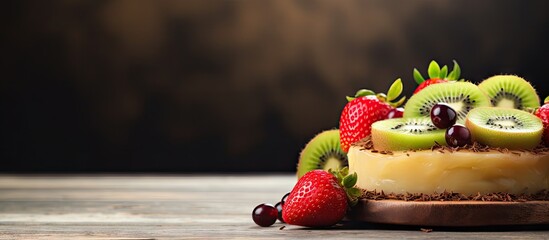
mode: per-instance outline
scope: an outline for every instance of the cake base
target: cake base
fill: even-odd
[[[348,220],[360,221],[379,224],[387,224],[408,225],[442,227],[467,227],[500,226],[541,225],[549,225],[549,201],[505,202],[460,201],[428,201],[420,202],[393,200],[371,200],[361,199],[348,215]]]

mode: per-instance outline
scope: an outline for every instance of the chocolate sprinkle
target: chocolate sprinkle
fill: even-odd
[[[363,190],[363,195],[359,198],[369,200],[391,200],[414,201],[473,201],[496,202],[514,202],[537,201],[549,201],[549,191],[543,190],[534,194],[513,194],[500,192],[496,193],[483,194],[479,193],[470,195],[466,195],[458,193],[443,191],[445,192],[429,194],[421,193],[412,193],[400,194],[379,192],[375,190],[371,191]]]

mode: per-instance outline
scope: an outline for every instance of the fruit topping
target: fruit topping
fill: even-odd
[[[512,149],[531,149],[535,147],[540,143],[543,130],[543,125],[540,119],[532,114],[524,111],[515,109],[495,107],[482,107],[471,110],[467,116],[466,123],[466,127],[470,130],[473,140],[485,145],[496,147]]]
[[[488,98],[475,84],[468,82],[447,82],[449,83],[444,83],[432,85],[413,95],[408,101],[405,106],[404,117],[429,117],[431,110],[435,104],[444,103],[450,106],[457,114],[457,123],[463,123],[468,112],[476,107],[491,106]]]
[[[466,145],[470,145],[472,144],[471,135],[470,131],[464,126],[462,125],[458,125],[460,124],[449,127],[446,131],[445,138],[448,145],[452,147],[462,147]]]
[[[543,124],[544,128],[543,136],[543,140],[547,146],[548,144],[549,146],[549,97],[547,97],[544,101],[544,105],[535,111],[535,115],[539,118],[540,118]]]
[[[348,169],[344,168],[338,172],[327,172],[323,170],[314,170],[309,172],[299,179],[296,185],[295,185],[283,207],[283,218],[285,222],[289,224],[310,227],[328,227],[334,225],[342,220],[349,206],[356,202],[358,197],[362,194],[360,190],[354,187],[357,181],[357,173],[348,175]]]
[[[284,221],[282,217],[283,207],[283,202],[279,202],[273,207],[275,207],[278,213],[277,214],[277,218],[280,222],[284,223]]]
[[[454,109],[452,109],[449,105],[445,104],[435,104],[431,110],[430,115],[433,124],[437,127],[441,129],[445,129],[450,127],[456,123],[457,118],[457,114]]]
[[[439,129],[432,123],[430,118],[424,117],[418,118],[403,118],[389,119],[377,122],[372,125],[372,134],[371,138],[375,150],[382,151],[412,150],[423,149],[428,149],[437,143],[445,146],[445,130]]]
[[[306,144],[300,155],[297,170],[297,176],[299,178],[309,171],[316,169],[322,169],[326,170],[333,169],[340,169],[348,165],[346,154],[341,150],[339,138],[340,136],[338,129],[324,131],[317,135]]]
[[[254,222],[258,225],[263,227],[267,227],[272,225],[276,222],[277,218],[278,212],[276,208],[269,204],[261,204],[257,206],[253,210],[252,214],[252,218]]]
[[[348,152],[351,145],[370,135],[372,122],[373,123],[387,118],[390,111],[404,103],[406,97],[403,97],[398,100],[397,99],[402,92],[403,86],[401,80],[397,79],[390,87],[387,94],[380,94],[374,95],[373,91],[363,89],[358,91],[354,97],[347,97],[348,102],[341,113],[340,120],[340,137],[341,147],[344,152]]]
[[[444,83],[453,80],[458,80],[460,76],[461,72],[460,68],[456,61],[454,61],[454,66],[452,71],[448,75],[448,67],[444,65],[441,69],[439,65],[436,61],[431,61],[430,66],[429,64],[428,71],[429,79],[426,80],[415,67],[413,71],[413,76],[418,85],[414,92],[414,94],[418,93],[426,87],[435,84],[440,83]]]
[[[395,108],[390,110],[386,118],[388,119],[397,118],[403,118],[404,108]]]
[[[539,101],[539,97],[531,84],[522,78],[512,75],[499,75],[488,78],[477,86],[490,98],[491,105],[497,107],[513,108],[517,109],[526,110],[536,108],[540,106]]]

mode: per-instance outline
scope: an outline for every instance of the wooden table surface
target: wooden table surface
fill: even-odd
[[[524,229],[440,229],[434,228],[432,232],[421,231],[421,227],[382,226],[348,222],[331,229],[311,229],[277,223],[271,227],[263,228],[255,225],[251,218],[251,211],[257,205],[264,202],[276,203],[295,184],[295,177],[290,175],[177,175],[163,176],[141,175],[123,175],[119,176],[107,175],[0,175],[0,239],[213,239],[247,239],[251,238],[264,239],[296,238],[303,239],[343,239],[350,238],[373,239],[385,238],[390,239],[419,239],[440,238],[463,239],[549,239],[549,229],[536,227]]]

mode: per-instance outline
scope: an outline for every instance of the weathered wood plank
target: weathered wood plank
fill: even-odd
[[[424,239],[445,237],[459,239],[481,238],[538,239],[548,238],[549,232],[545,230],[504,232],[479,230],[471,231],[440,231],[436,229],[429,233],[424,233],[417,227],[410,228],[378,226],[350,223],[328,230],[315,230],[286,225],[279,223],[267,228],[258,227],[251,220],[251,211],[258,204],[264,202],[274,203],[292,187],[296,177],[288,175],[196,176],[108,176],[104,175],[66,176],[44,176],[0,175],[0,239],[179,239],[183,238],[206,239],[245,239],[252,238],[269,239],[292,238],[314,239],[321,238],[333,239],[350,238],[392,238]]]

